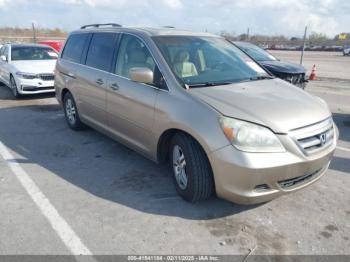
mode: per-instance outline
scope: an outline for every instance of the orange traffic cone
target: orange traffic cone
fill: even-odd
[[[313,81],[311,80],[317,80],[316,73],[316,65],[313,65],[311,75],[310,73],[309,80]]]

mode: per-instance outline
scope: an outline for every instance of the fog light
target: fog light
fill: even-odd
[[[270,187],[266,184],[260,184],[262,185],[258,185],[253,189],[256,191],[261,191],[259,192],[263,191],[266,191],[270,189]]]

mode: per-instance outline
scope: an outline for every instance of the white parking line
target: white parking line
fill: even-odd
[[[348,152],[350,152],[350,149],[338,146],[337,145],[337,149]]]
[[[43,215],[47,218],[52,227],[73,255],[92,255],[91,251],[83,244],[81,240],[65,220],[58,212],[55,208],[50,202],[48,198],[43,194],[35,183],[26,172],[15,159],[4,144],[0,141],[0,154],[4,160],[5,160],[12,171],[21,184],[38,207]]]

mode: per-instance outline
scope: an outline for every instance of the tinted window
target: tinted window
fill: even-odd
[[[131,68],[139,67],[148,68],[153,71],[154,77],[154,81],[152,85],[162,89],[166,88],[164,80],[160,71],[147,47],[145,45],[140,39],[134,36],[130,35],[124,35],[120,44],[118,56],[115,73],[126,78],[130,78],[129,73]]]
[[[266,51],[259,47],[255,45],[248,43],[238,42],[234,43],[241,49],[246,52],[246,53],[257,61],[276,61],[277,59]]]
[[[264,70],[244,53],[236,47],[227,41],[221,38],[211,37],[189,36],[161,36],[153,38],[166,60],[169,66],[177,77],[183,84],[192,85],[200,85],[208,83],[216,84],[232,82],[246,81],[261,76],[269,76]]]
[[[52,49],[47,47],[43,47],[25,46],[21,46],[19,47],[12,47],[11,54],[11,60],[13,61],[26,60],[56,60],[58,56],[56,52]]]
[[[62,56],[62,58],[76,63],[80,63],[81,56],[83,51],[84,47],[89,35],[87,34],[75,34],[70,36],[65,46]]]
[[[93,35],[93,37],[88,52],[86,61],[86,65],[105,71],[109,71],[111,66],[111,62],[112,62],[115,45],[116,34],[110,33],[97,33]]]

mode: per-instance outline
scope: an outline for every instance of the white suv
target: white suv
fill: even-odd
[[[346,48],[344,48],[343,51],[343,55],[346,56],[350,56],[350,47]]]
[[[11,88],[13,95],[17,98],[26,94],[36,94],[41,93],[54,92],[54,69],[58,55],[56,51],[50,47],[42,45],[32,44],[7,44],[0,48],[0,81]]]

